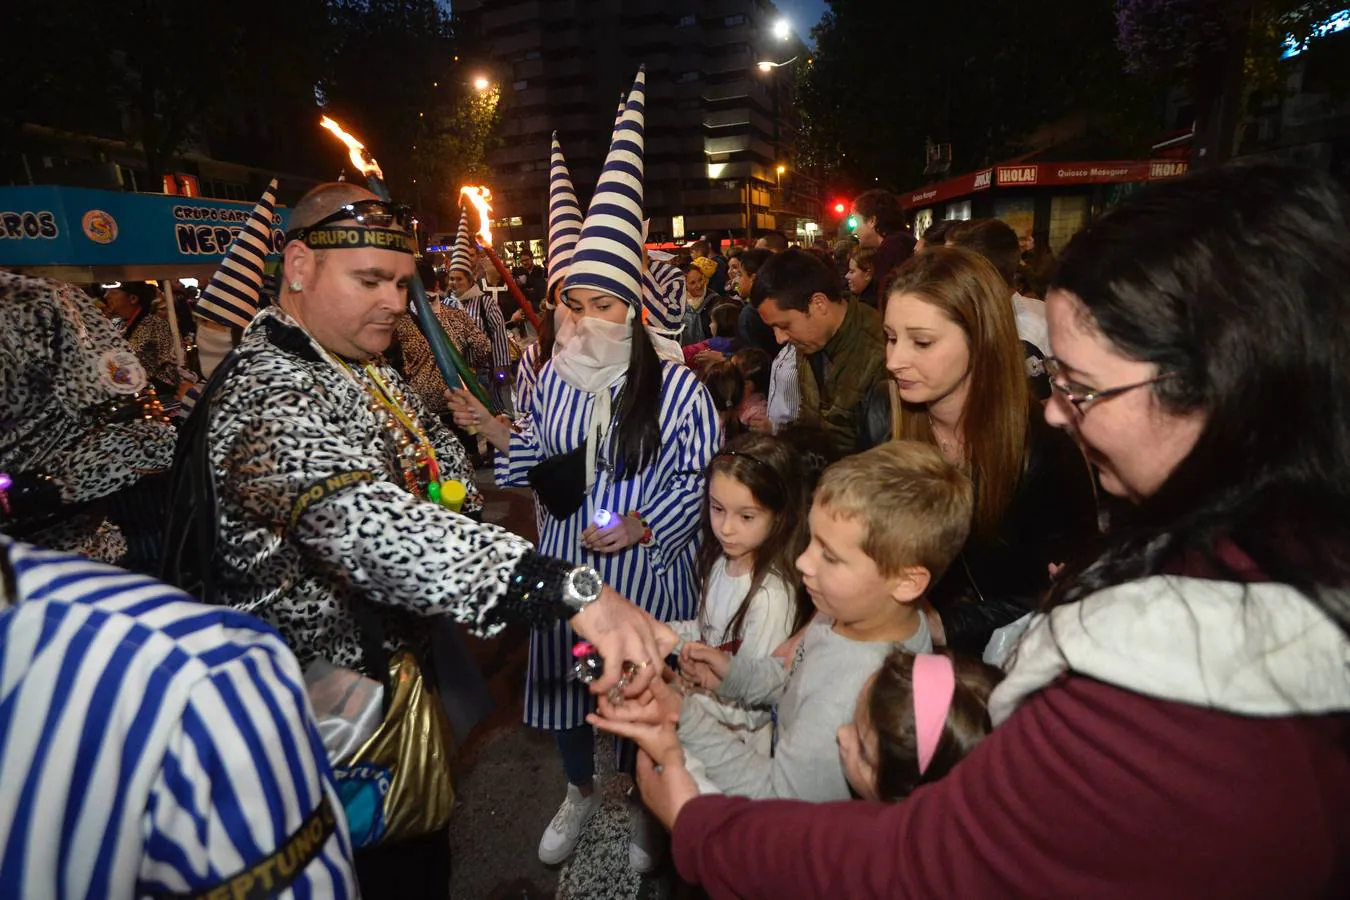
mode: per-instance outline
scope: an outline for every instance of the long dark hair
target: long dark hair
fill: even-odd
[[[1156,491],[1135,508],[1130,527],[1114,534],[1098,560],[1060,580],[1051,602],[1069,602],[1108,586],[1186,566],[1247,582],[1223,556],[1225,545],[1244,553],[1266,578],[1300,590],[1349,632],[1350,604],[1333,590],[1350,582],[1350,255],[1350,196],[1325,174],[1274,165],[1227,166],[1153,188],[1131,198],[1074,238],[1063,254],[1050,289],[1068,292],[1082,301],[1081,318],[1123,354],[1176,374],[1148,387],[1163,410],[1176,414],[1203,412],[1204,422],[1196,444]]]
[[[739,421],[737,410],[744,398],[745,378],[737,364],[732,359],[724,359],[709,366],[704,372],[701,380],[711,396],[714,406],[723,422],[723,436],[726,441],[738,436],[747,430]]]
[[[706,471],[706,483],[710,488],[715,474],[722,474],[744,485],[758,504],[774,516],[773,524],[764,542],[755,554],[751,581],[746,594],[728,626],[727,641],[740,641],[751,602],[770,575],[781,577],[795,597],[796,607],[792,631],[797,631],[811,619],[813,607],[801,586],[795,562],[805,548],[809,538],[807,520],[809,497],[799,455],[791,445],[771,435],[749,432],[730,442],[713,458]],[[705,487],[701,546],[698,559],[698,574],[702,596],[706,595],[714,565],[724,554],[711,526],[708,491]],[[700,619],[705,614],[701,604]]]
[[[547,298],[550,304],[550,308],[543,310],[540,319],[540,325],[537,331],[538,338],[537,342],[538,347],[534,363],[534,369],[536,376],[544,366],[552,357],[556,339],[555,313],[557,308],[561,303],[561,290],[563,281],[560,277],[550,286]]]
[[[632,336],[629,366],[625,385],[622,390],[613,445],[615,449],[617,480],[624,480],[635,477],[657,460],[661,449],[660,413],[662,404],[663,367],[642,321],[641,311],[637,310],[631,322]]]

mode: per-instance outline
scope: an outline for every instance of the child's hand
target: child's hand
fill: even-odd
[[[683,755],[675,725],[679,722],[681,697],[659,680],[655,680],[648,691],[634,699],[627,700],[618,705],[612,704],[604,696],[599,699],[599,712],[587,715],[587,721],[598,728],[634,741],[655,760],[683,765]],[[673,707],[668,700],[674,698]]]
[[[659,725],[672,721],[678,721],[682,708],[683,696],[661,679],[653,679],[648,688],[635,698],[626,698],[618,703],[611,703],[606,695],[598,698],[598,714],[600,718],[613,722],[623,722],[652,725]]]
[[[701,643],[687,643],[681,654],[681,672],[686,680],[699,687],[710,690],[715,689],[729,673],[732,659],[731,654],[720,651]]]

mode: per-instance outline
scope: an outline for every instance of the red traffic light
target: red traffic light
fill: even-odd
[[[847,205],[842,201],[837,201],[834,206],[834,212],[838,215],[843,216],[847,210]]]

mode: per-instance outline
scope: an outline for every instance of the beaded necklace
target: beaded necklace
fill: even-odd
[[[330,360],[369,395],[367,409],[379,419],[383,413],[382,427],[391,437],[399,451],[399,463],[408,492],[457,511],[465,497],[465,486],[457,480],[450,479],[442,480],[434,448],[402,392],[388,383],[372,363],[363,365],[364,379],[342,359],[329,355]],[[423,471],[425,474],[425,489],[421,487]]]

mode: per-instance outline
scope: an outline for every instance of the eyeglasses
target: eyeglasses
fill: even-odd
[[[1059,360],[1053,357],[1046,357],[1044,361],[1050,380],[1051,388],[1075,408],[1079,417],[1084,416],[1090,408],[1098,402],[1147,386],[1177,375],[1175,371],[1166,372],[1146,380],[1117,387],[1100,390],[1090,390],[1077,385],[1059,380],[1063,373],[1063,367]]]
[[[348,204],[308,226],[290,230],[286,234],[287,241],[303,241],[311,232],[337,222],[353,220],[362,227],[385,228],[397,227],[406,231],[410,230],[412,215],[410,206],[374,199],[358,201]]]

